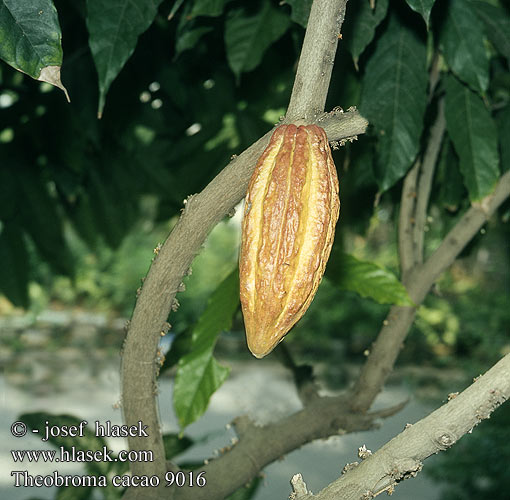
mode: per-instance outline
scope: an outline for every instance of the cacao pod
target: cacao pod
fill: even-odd
[[[334,230],[339,214],[338,180],[326,134],[323,129],[315,125],[300,126],[290,125],[280,125],[274,132],[269,144],[259,159],[249,185],[245,202],[240,255],[240,295],[248,346],[254,357],[261,358],[270,353],[306,311],[312,301],[323,275],[333,242]]]

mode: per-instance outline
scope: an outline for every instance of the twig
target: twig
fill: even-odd
[[[289,500],[302,500],[307,498],[311,498],[312,496],[308,490],[306,484],[303,479],[302,475],[298,473],[293,476],[291,480],[292,492],[290,496],[289,495]]]
[[[415,223],[415,214],[417,182],[418,174],[420,167],[420,161],[416,159],[416,162],[406,175],[404,180],[401,197],[401,202],[399,216],[399,229],[398,236],[399,254],[401,273],[401,280],[405,282],[408,275],[415,265],[413,238],[413,227]]]
[[[424,239],[427,215],[427,210],[435,168],[446,126],[444,111],[444,101],[442,97],[438,104],[437,118],[431,128],[430,135],[425,153],[424,153],[419,176],[415,210],[415,222],[413,234],[414,246],[414,262],[417,264],[422,264],[424,256]]]
[[[428,204],[431,190],[435,167],[446,125],[444,114],[444,102],[441,98],[438,105],[437,117],[431,128],[430,135],[427,146],[422,158],[418,158],[406,176],[403,184],[399,217],[399,231],[398,235],[400,264],[402,281],[406,283],[409,275],[417,266],[423,262],[424,240]]]
[[[510,196],[510,172],[506,172],[500,179],[493,193],[469,209],[448,234],[435,252],[428,258],[426,262],[413,271],[409,277],[406,284],[409,296],[417,306],[421,304],[435,281],[454,261],[462,250],[499,206]],[[416,309],[412,307],[403,307],[393,306],[388,315],[357,381],[353,390],[352,408],[361,412],[367,411],[382,388],[388,375],[391,371],[400,349],[414,319]]]
[[[312,498],[316,500],[331,500],[340,498],[344,500],[358,500],[362,498],[372,498],[385,491],[392,492],[398,482],[417,475],[422,469],[422,461],[434,454],[449,448],[463,436],[468,433],[483,420],[489,418],[491,413],[503,403],[510,398],[510,354],[508,354],[482,376],[460,394],[426,417],[415,424],[406,426],[405,430],[357,466],[351,469]]]

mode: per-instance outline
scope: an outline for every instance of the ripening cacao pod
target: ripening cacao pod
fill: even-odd
[[[262,358],[274,349],[292,327],[303,315],[309,306],[321,281],[332,246],[335,226],[339,215],[338,178],[326,135],[323,129],[315,125],[300,126],[282,125],[275,130],[269,144],[259,159],[250,182],[245,202],[240,255],[240,294],[248,346],[254,357]]]

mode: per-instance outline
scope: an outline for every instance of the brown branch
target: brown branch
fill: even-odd
[[[405,284],[410,297],[417,306],[421,304],[435,281],[454,261],[462,250],[499,206],[510,196],[510,172],[506,172],[500,179],[493,193],[471,207],[450,231],[436,251],[429,257],[425,263],[415,269],[410,275]],[[390,311],[375,342],[353,390],[352,408],[361,412],[367,411],[382,388],[393,366],[415,316],[416,308],[393,306]]]
[[[345,397],[338,397],[320,397],[307,407],[287,417],[263,426],[258,426],[246,416],[238,417],[233,423],[240,440],[218,458],[201,467],[199,471],[204,471],[207,482],[207,488],[183,488],[176,491],[175,500],[221,500],[260,473],[262,468],[288,453],[313,440],[326,438],[335,435],[370,429],[374,428],[375,415],[360,415],[349,411]]]
[[[406,426],[405,430],[363,461],[357,466],[347,471],[339,478],[316,495],[308,497],[318,500],[358,500],[362,498],[372,498],[383,492],[391,493],[399,481],[416,476],[423,466],[422,461],[434,454],[449,448],[483,420],[489,418],[492,412],[510,398],[510,353],[502,359],[488,371],[460,394],[450,398],[449,402],[415,424]]]
[[[158,475],[162,478],[166,469],[163,442],[160,430],[156,398],[157,384],[157,347],[172,307],[176,306],[175,295],[184,276],[211,229],[244,197],[251,174],[256,162],[269,140],[271,131],[260,139],[235,159],[199,194],[188,198],[182,216],[157,254],[141,289],[129,327],[124,347],[121,371],[122,385],[122,404],[125,424],[133,426],[140,420],[148,427],[149,439],[128,437],[129,448],[133,450],[153,450],[154,462],[143,463],[131,462],[131,473],[139,475]],[[346,0],[316,0],[313,4],[304,45],[298,68],[298,78],[307,80],[295,84],[286,121],[303,117],[312,121],[311,117],[324,120],[322,124],[331,142],[351,138],[365,132],[367,123],[355,110],[340,115],[336,113],[317,116],[322,112],[328,89],[337,36],[342,23]],[[328,58],[317,64],[312,59],[318,55],[314,47],[324,46],[323,40],[329,40]],[[125,496],[129,498],[158,496],[159,491],[136,491],[132,489]],[[172,493],[166,489],[166,497]],[[314,33],[313,39],[307,33]]]

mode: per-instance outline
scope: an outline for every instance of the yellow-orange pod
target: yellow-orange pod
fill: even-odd
[[[261,358],[271,352],[308,308],[321,281],[332,246],[335,226],[339,215],[338,178],[326,135],[323,129],[315,125],[300,126],[282,125],[275,130],[269,144],[259,159],[250,182],[245,202],[240,255],[240,294],[248,347],[254,356]]]

